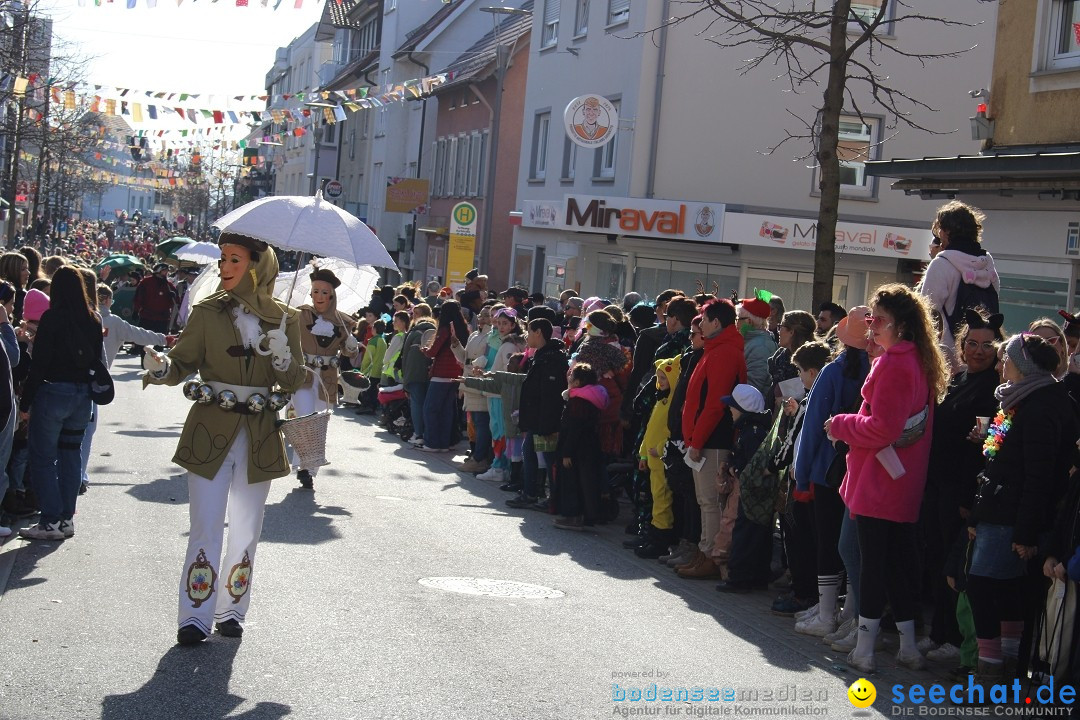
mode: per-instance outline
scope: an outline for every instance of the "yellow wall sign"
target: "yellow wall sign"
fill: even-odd
[[[426,214],[429,200],[429,181],[424,179],[397,177],[389,177],[387,181],[385,204],[385,211],[392,212]]]
[[[447,258],[447,284],[455,290],[466,284],[465,274],[474,266],[475,248],[477,217],[477,210],[471,203],[463,202],[454,206],[451,217]]]

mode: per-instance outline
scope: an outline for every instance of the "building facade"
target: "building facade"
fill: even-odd
[[[1080,273],[1080,129],[1074,119],[1080,111],[1080,8],[1077,3],[1060,0],[1033,0],[1027,3],[998,3],[990,89],[968,105],[977,112],[970,120],[971,135],[983,143],[980,152],[969,151],[962,142],[939,154],[922,153],[896,154],[897,159],[870,163],[868,172],[894,184],[891,194],[920,198],[929,215],[939,203],[954,198],[974,205],[987,213],[982,243],[993,256],[1002,281],[1000,300],[1008,331],[1019,331],[1038,316],[1055,317],[1058,309],[1080,308],[1076,279]]]
[[[514,283],[553,295],[568,287],[584,295],[620,296],[631,289],[653,296],[667,287],[749,293],[756,287],[772,290],[793,307],[809,307],[818,204],[817,175],[809,139],[776,145],[812,121],[822,93],[818,86],[791,93],[772,67],[739,72],[752,48],[724,48],[708,40],[711,17],[707,10],[661,31],[662,19],[695,10],[677,3],[636,0],[537,0],[530,53],[519,177],[511,278]],[[966,131],[971,101],[966,91],[989,81],[994,7],[980,2],[950,7],[950,19],[970,24],[959,28],[933,23],[889,24],[881,39],[912,54],[974,48],[953,58],[932,59],[925,70],[917,59],[884,52],[877,56],[890,80],[935,111],[913,109],[912,119],[941,135],[910,129],[870,103],[866,87],[850,83],[863,115],[850,108],[841,121],[842,192],[834,300],[850,307],[881,282],[909,276],[928,255],[930,207],[887,188],[865,172],[865,158],[976,150]],[[570,141],[563,114],[571,101],[591,95],[607,100],[619,115],[613,140],[599,148],[581,147]],[[912,7],[933,15],[934,2],[919,0]],[[855,3],[868,12],[876,3]]]

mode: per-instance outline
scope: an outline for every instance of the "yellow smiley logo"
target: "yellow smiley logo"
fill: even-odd
[[[849,700],[854,707],[862,709],[870,707],[876,699],[876,688],[871,682],[864,678],[860,678],[851,685],[848,690],[848,696]]]

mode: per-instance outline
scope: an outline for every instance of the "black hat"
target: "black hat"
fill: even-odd
[[[153,267],[153,273],[157,273],[163,270],[168,270],[172,267],[166,263],[162,262],[157,262]]]
[[[529,298],[533,303],[538,304],[543,304],[546,298],[544,294],[540,292],[537,292],[530,295]]]
[[[241,246],[253,251],[261,252],[266,250],[269,246],[266,242],[246,236],[226,231],[223,231],[219,236],[217,241],[219,245],[229,244],[233,244]]]
[[[474,268],[467,272],[465,276],[466,280],[475,280],[479,276],[479,272],[478,268]]]
[[[527,291],[521,288],[515,287],[510,287],[500,293],[500,296],[506,296],[518,298],[520,300],[524,301],[528,296]]]
[[[1063,330],[1064,334],[1068,337],[1080,337],[1080,318],[1063,310],[1059,310],[1059,315],[1064,319]]]
[[[331,270],[322,268],[317,268],[308,276],[311,282],[321,281],[329,283],[335,289],[340,286],[341,282]]]

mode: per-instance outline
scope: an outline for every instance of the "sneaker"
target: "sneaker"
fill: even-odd
[[[796,612],[810,609],[816,601],[813,599],[801,599],[797,598],[793,595],[785,595],[776,599],[772,605],[771,612],[776,615],[793,617]]]
[[[435,448],[424,445],[422,440],[420,443],[414,444],[414,448],[421,451],[425,452],[434,453],[441,453],[448,452],[450,448]]]
[[[12,536],[12,530],[8,527],[4,526],[0,526],[0,538],[6,538]]]
[[[794,618],[797,622],[810,619],[817,617],[820,605],[816,603],[814,606],[804,611],[795,613]]]
[[[508,507],[518,509],[529,509],[537,502],[537,498],[520,495],[516,496],[516,497],[506,500],[505,503]]]
[[[420,446],[424,445],[424,441],[422,437],[416,434],[414,434],[406,441],[410,444]]]
[[[59,521],[59,529],[63,534],[65,539],[72,538],[75,534],[75,528],[73,519]]]
[[[926,659],[936,662],[949,663],[959,662],[960,656],[960,649],[950,643],[946,643],[935,649],[930,651],[925,654]]]
[[[690,551],[692,544],[687,540],[681,539],[678,544],[670,548],[670,550],[666,555],[662,555],[657,559],[660,563],[665,564],[669,561],[674,558],[680,557]]]
[[[27,539],[40,540],[61,540],[65,539],[64,534],[59,527],[59,523],[37,523],[39,524],[24,528],[19,530],[19,536]]]
[[[504,482],[506,478],[503,469],[492,465],[487,471],[477,475],[477,479],[484,481]]]
[[[853,617],[842,622],[835,631],[824,636],[822,640],[824,644],[830,645],[835,642],[847,637],[850,633],[852,629],[856,627],[857,618]]]
[[[476,474],[485,472],[490,468],[490,463],[485,461],[478,461],[471,458],[463,462],[456,464],[456,468],[460,471],[463,472]]]
[[[912,654],[906,656],[902,650],[896,654],[896,660],[898,665],[912,670],[925,670],[927,666],[926,659],[921,652],[917,651]]]
[[[537,501],[530,509],[549,514],[552,514],[552,511],[550,501],[546,498],[542,498]]]
[[[919,640],[916,646],[920,653],[925,654],[936,649],[940,646],[928,636]]]
[[[393,426],[399,428],[404,426],[407,420],[403,416],[398,418],[393,422]]]
[[[858,628],[857,618],[851,622],[846,635],[837,639],[830,643],[830,648],[836,652],[850,652],[854,650],[857,644]]]
[[[865,675],[876,673],[876,663],[874,655],[866,656],[857,656],[853,648],[847,656],[846,660],[847,664]]]
[[[836,631],[837,627],[837,622],[833,619],[825,618],[815,614],[814,616],[795,623],[795,632],[801,634],[817,637],[822,637]]]
[[[583,518],[580,516],[570,517],[558,516],[553,522],[553,526],[560,529],[580,531],[584,529]]]

